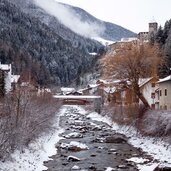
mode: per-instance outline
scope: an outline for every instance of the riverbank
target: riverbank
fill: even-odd
[[[62,168],[70,169],[75,166],[75,168],[85,168],[89,170],[95,168],[103,170],[108,170],[112,168],[122,170],[129,170],[152,171],[158,165],[165,165],[171,166],[171,150],[170,146],[161,140],[148,137],[142,137],[134,127],[122,126],[112,122],[112,119],[107,114],[103,116],[95,112],[91,112],[79,106],[63,106],[56,116],[53,122],[53,129],[47,134],[43,135],[22,152],[16,151],[11,157],[11,161],[1,162],[0,165],[0,171],[40,171],[49,169],[51,171],[53,166],[58,171],[62,171],[57,168],[58,165]],[[61,148],[61,144],[66,145],[64,147],[68,147],[68,145],[78,144],[78,142],[88,147],[88,149],[74,152],[64,148]],[[74,163],[69,161],[74,154],[80,161],[80,165],[76,162]],[[120,137],[123,142],[117,144],[115,135]],[[106,143],[106,138],[113,136],[112,143]],[[69,133],[80,133],[82,137],[73,138],[74,134]],[[79,154],[77,157],[76,153]]]

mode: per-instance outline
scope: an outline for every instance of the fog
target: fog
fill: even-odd
[[[34,0],[35,4],[42,8],[48,13],[51,15],[55,16],[62,24],[69,28],[73,31],[77,33],[86,37],[98,37],[99,34],[104,31],[104,27],[101,26],[96,23],[90,23],[81,21],[81,19],[80,17],[75,11],[68,7],[57,2],[53,0]]]

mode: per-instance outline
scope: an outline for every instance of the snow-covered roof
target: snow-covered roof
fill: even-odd
[[[99,79],[99,81],[104,83],[105,84],[114,84],[122,82],[122,81],[117,79],[115,80],[105,80]],[[98,80],[97,79],[97,81],[98,81]]]
[[[11,69],[11,65],[9,64],[1,64],[0,62],[0,69],[6,71],[6,70],[10,70]]]
[[[17,83],[20,77],[20,75],[11,75],[11,83]]]
[[[171,81],[171,75],[168,76],[164,78],[159,80],[158,83],[166,82],[167,81]]]
[[[89,54],[94,56],[98,54],[95,52],[91,52],[93,53],[89,53]]]
[[[88,88],[94,88],[98,87],[98,84],[90,84],[89,83]]]
[[[62,87],[61,90],[62,92],[69,93],[75,91],[75,88]]]
[[[140,87],[141,87],[150,81],[153,77],[149,77],[151,78],[143,78],[139,79],[139,83],[138,83]]]

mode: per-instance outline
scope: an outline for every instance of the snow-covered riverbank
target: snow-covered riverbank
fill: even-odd
[[[62,116],[65,112],[66,108],[64,107],[58,112],[60,113],[56,113],[56,117],[53,122],[52,128],[53,128],[49,133],[43,134],[42,134],[40,138],[39,138],[34,142],[30,144],[28,148],[24,149],[24,151],[22,154],[21,152],[17,150],[12,154],[11,159],[10,161],[2,162],[0,162],[0,171],[39,171],[46,170],[46,168],[43,164],[44,161],[50,160],[49,156],[56,154],[57,150],[56,152],[55,144],[61,139],[58,135],[65,131],[63,129],[59,127],[60,116]]]
[[[80,106],[63,106],[60,111],[56,115],[56,119],[54,119],[53,126],[54,129],[47,134],[42,135],[38,140],[30,144],[28,148],[24,150],[24,154],[17,151],[12,155],[12,160],[7,162],[0,162],[0,171],[24,171],[22,170],[29,171],[39,171],[46,170],[46,168],[43,164],[44,161],[51,160],[49,157],[57,153],[55,145],[61,138],[59,134],[65,131],[59,127],[60,116],[67,115],[67,111],[68,107],[69,107],[73,110],[77,110],[78,113],[82,115],[87,115],[87,117],[93,120],[104,122],[110,125],[111,129],[119,133],[126,135],[129,139],[129,143],[136,147],[140,148],[144,151],[153,156],[153,158],[158,160],[159,162],[154,161],[154,163],[150,163],[146,164],[139,159],[135,158],[127,159],[136,163],[140,171],[152,171],[157,165],[162,164],[171,166],[171,146],[165,143],[161,140],[157,140],[153,138],[143,137],[139,134],[137,132],[135,128],[126,126],[124,127],[112,122],[112,119],[107,116],[102,116],[95,112],[89,113]]]
[[[140,164],[136,161],[134,162],[138,164],[138,168],[142,171],[150,171],[154,169],[157,165],[162,165],[171,167],[171,145],[170,145],[158,138],[159,139],[148,137],[144,137],[140,135],[134,127],[128,126],[121,126],[116,123],[113,123],[111,118],[107,116],[102,116],[99,114],[95,112],[94,112],[90,114],[89,113],[89,117],[94,120],[99,121],[105,122],[106,123],[112,127],[112,129],[119,133],[126,135],[128,138],[129,136],[129,143],[138,148],[140,148],[144,151],[148,153],[149,155],[154,156],[152,157],[160,162],[158,163],[152,163],[150,166],[149,164],[147,165]]]

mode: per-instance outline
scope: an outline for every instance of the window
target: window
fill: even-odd
[[[155,87],[155,83],[151,83],[151,86],[154,87]]]
[[[160,90],[160,96],[162,96],[162,90]]]
[[[151,98],[154,99],[155,99],[155,93],[151,93]]]
[[[165,96],[167,96],[167,89],[165,89]]]
[[[151,104],[151,108],[154,109],[155,109],[155,104]]]
[[[167,105],[165,105],[164,108],[164,110],[167,110]]]

